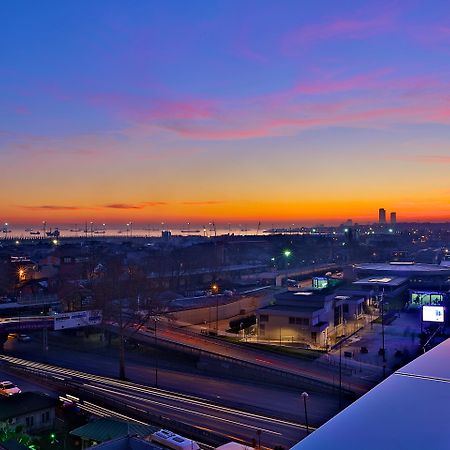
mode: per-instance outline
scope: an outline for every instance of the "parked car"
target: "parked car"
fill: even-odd
[[[10,381],[3,381],[1,382],[0,383],[0,395],[6,396],[10,396],[16,394],[21,393],[21,389],[16,386],[15,384]]]
[[[25,334],[19,334],[18,336],[18,340],[21,342],[27,342],[31,341],[31,337]]]

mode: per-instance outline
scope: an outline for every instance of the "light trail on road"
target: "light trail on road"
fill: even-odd
[[[3,355],[0,355],[0,360],[17,368],[46,377],[56,383],[70,382],[79,385],[83,390],[123,404],[130,408],[139,407],[140,413],[147,413],[156,415],[173,416],[176,421],[183,422],[195,427],[210,429],[214,433],[226,436],[240,436],[240,440],[249,442],[254,434],[261,430],[267,444],[272,445],[281,443],[285,446],[298,441],[302,430],[307,430],[305,425],[280,418],[268,416],[217,404],[196,396],[186,395],[134,383],[82,372],[75,370]],[[88,412],[102,416],[107,410],[92,403],[84,402],[82,407]]]
[[[230,413],[238,413],[249,418],[267,420],[284,425],[305,428],[307,427],[299,423],[239,410],[219,405],[197,397],[184,394],[180,394],[156,388],[146,386],[126,381],[122,381],[107,377],[100,376],[77,371],[72,369],[68,369],[30,361],[12,357],[0,356],[0,360],[6,360],[6,361],[25,366],[26,368],[31,367],[50,372],[54,372],[58,374],[63,374],[100,383],[107,384],[138,391],[149,394],[152,394],[169,399],[180,401],[188,401],[199,406],[207,407]],[[310,425],[309,428],[314,429]]]

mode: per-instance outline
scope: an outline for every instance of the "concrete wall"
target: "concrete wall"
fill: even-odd
[[[286,313],[286,315],[269,315],[269,321],[265,322],[258,321],[258,338],[262,340],[275,341],[283,343],[303,342],[313,346],[324,347],[326,344],[326,332],[316,332],[316,341],[314,342],[311,334],[313,330],[312,321],[312,316],[309,316],[309,325],[293,324],[289,323],[289,317],[300,317],[300,315],[295,313]],[[262,326],[264,326],[264,330],[262,330]],[[265,314],[263,310],[262,314]]]
[[[248,297],[241,297],[224,305],[217,305],[213,303],[206,307],[185,310],[169,313],[172,317],[181,322],[196,325],[207,323],[213,323],[218,319],[219,321],[232,318],[239,315],[249,315],[253,313],[259,308],[268,305],[270,300],[269,296],[250,296]]]

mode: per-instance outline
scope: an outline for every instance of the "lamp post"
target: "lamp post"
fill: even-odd
[[[292,253],[291,250],[287,249],[283,251],[283,254],[285,258],[285,268],[287,269],[289,266],[289,259]]]
[[[307,392],[303,392],[301,395],[302,399],[303,397],[304,406],[305,420],[306,430],[306,434],[309,435],[309,428],[307,410],[307,399],[309,396]]]
[[[386,357],[385,352],[386,354],[385,345],[385,339],[384,318],[384,288],[381,293],[380,299],[381,313],[382,336],[382,351],[383,371],[383,379],[385,378],[386,374]]]
[[[213,283],[211,286],[211,291],[213,295],[216,295],[216,322],[215,326],[216,330],[216,335],[218,335],[219,325],[219,298],[217,295],[219,291],[219,287],[217,283]]]

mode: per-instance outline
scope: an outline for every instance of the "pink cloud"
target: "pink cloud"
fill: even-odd
[[[201,123],[188,123],[166,126],[167,129],[180,135],[194,139],[207,140],[235,140],[274,136],[291,135],[309,129],[334,126],[353,127],[368,127],[377,128],[408,123],[448,123],[450,119],[449,111],[442,104],[434,102],[420,102],[415,98],[413,102],[406,100],[394,106],[383,98],[378,98],[376,92],[367,96],[345,100],[330,100],[319,105],[307,103],[300,103],[294,107],[288,104],[279,104],[277,109],[269,108],[255,112],[242,111],[234,115],[232,120]]]
[[[450,155],[427,155],[421,154],[423,155],[396,155],[388,158],[390,159],[401,161],[408,161],[421,163],[436,164],[450,164]]]
[[[361,39],[388,32],[394,29],[394,14],[390,13],[384,14],[369,18],[363,18],[356,16],[353,18],[337,19],[322,23],[307,25],[286,34],[282,42],[282,48],[285,53],[295,53],[301,49],[305,49],[322,41],[333,39]]]
[[[215,108],[215,103],[209,100],[200,99],[182,100],[157,99],[138,96],[103,94],[101,95],[93,95],[88,97],[88,102],[96,106],[104,107],[114,110],[120,114],[141,122],[169,119],[170,120],[205,119],[212,116]]]
[[[254,45],[252,45],[252,37],[256,33],[250,33],[251,25],[246,22],[235,35],[232,41],[232,50],[234,54],[243,59],[252,63],[265,64],[268,62],[268,58],[254,49]]]
[[[411,37],[416,41],[423,45],[423,46],[430,47],[436,50],[442,50],[448,53],[448,46],[450,42],[450,27],[447,25],[433,23],[426,26],[420,26],[410,27],[407,29]]]
[[[13,110],[14,112],[19,115],[27,115],[31,114],[31,112],[29,108],[26,106],[20,105],[13,108]]]
[[[394,70],[387,68],[375,70],[369,73],[357,75],[342,79],[328,79],[311,82],[298,83],[291,91],[294,94],[323,94],[345,92],[359,90],[366,90],[378,88],[389,83],[381,77],[391,74]]]
[[[401,77],[392,68],[380,68],[369,72],[345,77],[331,73],[313,80],[298,81],[291,87],[263,95],[249,97],[220,99],[203,98],[157,99],[126,95],[105,94],[87,97],[88,102],[129,119],[129,125],[117,133],[127,138],[127,145],[141,144],[151,136],[153,141],[169,143],[173,134],[183,138],[197,140],[237,140],[296,134],[306,129],[335,126],[379,128],[399,124],[424,123],[449,123],[450,112],[441,93],[448,91],[448,84],[431,77]],[[10,138],[15,148],[30,152],[56,154],[72,153],[82,156],[112,152],[123,153],[124,141],[115,139],[114,133],[101,136],[82,136],[40,141]],[[164,159],[205,150],[191,147],[185,150],[158,147],[158,151],[148,147],[138,155],[144,159]],[[335,32],[349,29],[353,27],[340,23],[329,28]]]
[[[262,125],[258,128],[258,127],[247,129],[239,129],[238,126],[226,129],[220,127],[220,123],[215,126],[177,126],[165,127],[168,129],[175,132],[179,135],[193,139],[206,140],[236,140],[256,138],[269,136],[274,134],[269,127]]]

